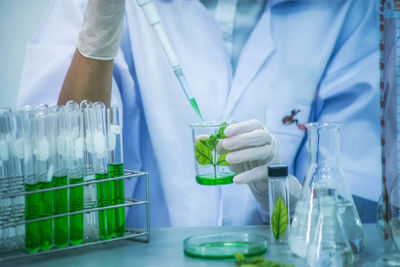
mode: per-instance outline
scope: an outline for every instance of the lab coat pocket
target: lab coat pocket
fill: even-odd
[[[272,135],[274,135],[277,141],[281,157],[282,162],[286,164],[291,165],[293,162],[299,149],[303,139],[306,135],[305,123],[308,121],[310,113],[310,107],[302,104],[298,104],[294,101],[290,103],[276,101],[267,103],[265,111],[265,125]]]
[[[265,125],[268,129],[268,130],[274,134],[283,134],[295,136],[299,137],[303,137],[306,131],[305,124],[308,120],[310,113],[310,107],[302,104],[292,103],[287,103],[276,101],[267,103],[265,114]]]

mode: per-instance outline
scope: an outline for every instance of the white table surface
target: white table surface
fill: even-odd
[[[241,226],[239,227],[198,227],[176,228],[159,228],[151,229],[151,235],[150,242],[145,243],[128,240],[122,240],[111,243],[76,249],[45,255],[41,255],[21,260],[17,260],[0,263],[1,266],[60,267],[66,267],[95,266],[99,267],[118,266],[171,266],[175,267],[184,266],[225,266],[236,267],[234,260],[208,260],[192,258],[185,256],[183,252],[183,240],[187,237],[198,234],[215,233],[223,231],[233,232],[238,231],[252,232],[269,236],[268,226]],[[354,266],[374,266],[373,261],[383,253],[383,243],[377,232],[374,224],[366,224],[364,227],[366,234],[367,242],[366,251],[361,258]],[[289,264],[295,263],[298,267],[306,265],[304,260],[294,256],[286,245],[275,246],[269,244],[267,253],[262,256],[268,259]]]

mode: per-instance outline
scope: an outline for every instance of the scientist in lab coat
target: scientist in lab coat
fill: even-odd
[[[260,0],[256,1],[192,0],[154,0],[162,22],[205,119],[226,121],[229,117],[240,122],[227,128],[224,148],[232,152],[226,158],[239,173],[231,185],[210,187],[199,185],[195,182],[191,131],[188,125],[198,120],[185,97],[152,29],[135,1],[113,0],[55,0],[51,4],[39,29],[27,48],[18,105],[62,104],[71,99],[78,101],[86,99],[123,107],[123,130],[125,167],[132,169],[148,171],[150,176],[151,226],[202,226],[260,224],[268,221],[267,164],[281,162],[289,165],[291,194],[294,202],[299,195],[300,185],[297,179],[302,180],[308,163],[305,124],[310,121],[331,121],[342,122],[341,137],[341,159],[342,167],[363,221],[374,221],[375,204],[380,194],[380,164],[378,86],[378,32],[375,0]],[[126,183],[126,192],[136,198],[144,198],[144,181],[136,180]],[[127,217],[129,225],[139,224],[144,218],[144,211],[130,209]]]

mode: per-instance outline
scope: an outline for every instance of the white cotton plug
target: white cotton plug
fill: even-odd
[[[94,151],[93,136],[90,131],[87,131],[86,134],[85,143],[87,152],[89,153],[93,153]]]
[[[54,175],[54,167],[52,163],[48,169],[47,176],[47,181],[51,181]]]
[[[113,151],[115,149],[116,143],[116,137],[117,137],[114,133],[110,132],[108,136],[108,147],[109,151]]]
[[[6,161],[9,159],[9,154],[7,142],[4,140],[0,140],[0,156],[1,160]]]
[[[38,147],[38,151],[37,151],[39,158],[40,161],[44,161],[48,160],[50,152],[49,142],[45,139],[41,139],[39,142]]]
[[[67,151],[66,152],[67,147],[66,143],[66,139],[64,135],[59,135],[57,138],[57,150],[58,154],[64,157],[68,156],[66,155]]]
[[[32,156],[32,148],[31,144],[26,142],[25,144],[24,142],[24,160],[27,161],[31,160]]]
[[[13,156],[14,156],[21,160],[22,159],[24,158],[24,143],[22,138],[18,138],[13,142],[12,149]]]
[[[116,135],[121,134],[121,126],[119,125],[111,124],[109,130],[109,132],[116,134]]]
[[[75,159],[83,159],[84,142],[83,138],[81,137],[75,140],[74,149]]]
[[[106,153],[106,147],[107,149],[106,143],[106,139],[103,133],[96,131],[93,137],[94,147],[95,153],[102,157],[104,157]]]

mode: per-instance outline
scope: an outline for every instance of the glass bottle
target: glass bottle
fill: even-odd
[[[328,188],[334,189],[337,195],[336,199],[339,216],[339,222],[343,227],[353,253],[356,258],[365,248],[365,236],[358,213],[355,207],[350,191],[344,178],[342,172],[339,159],[339,134],[340,124],[336,123],[310,123],[306,125],[308,136],[309,163],[305,180],[304,182],[301,196],[298,201],[292,223],[288,241],[291,251],[295,254],[301,257],[306,257],[307,250],[307,246],[310,242],[317,222],[318,210],[318,200],[316,192],[316,184],[323,185]]]
[[[287,238],[290,226],[289,220],[290,216],[290,212],[288,184],[288,166],[279,164],[273,164],[268,166],[268,177],[269,175],[268,184],[269,205],[270,227],[271,237],[272,243],[281,244],[287,243]]]

